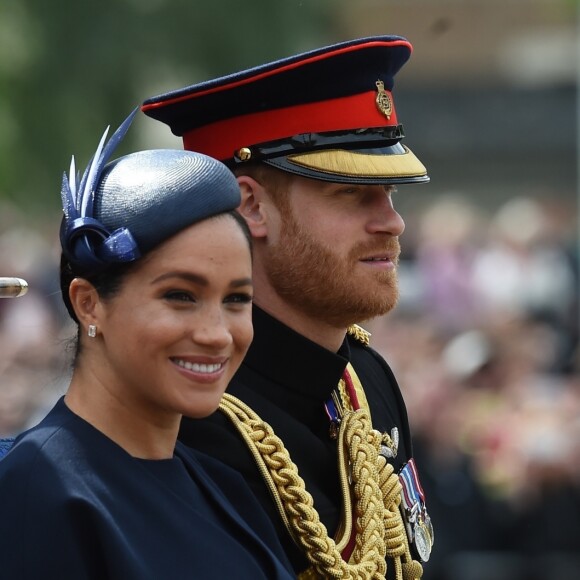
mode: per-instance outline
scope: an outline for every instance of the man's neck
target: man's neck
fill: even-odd
[[[272,292],[272,295],[254,295],[254,303],[268,314],[298,333],[319,345],[333,352],[337,352],[342,344],[346,334],[346,328],[338,328],[328,324],[322,320],[313,318],[287,303],[276,294]]]

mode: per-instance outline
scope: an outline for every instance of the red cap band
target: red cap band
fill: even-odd
[[[377,91],[371,91],[357,95],[250,114],[228,119],[194,129],[183,135],[184,149],[200,152],[221,160],[230,159],[241,148],[272,141],[303,133],[318,133],[370,127],[398,125],[394,105],[389,119],[380,112],[375,102]]]

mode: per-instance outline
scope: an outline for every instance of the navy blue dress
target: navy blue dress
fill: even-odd
[[[17,438],[15,445],[0,462],[0,576],[7,579],[30,580],[44,578],[64,580],[105,579],[173,580],[186,579],[289,579],[295,577],[278,541],[272,525],[239,474],[214,459],[178,444],[173,458],[165,460],[143,460],[134,458],[106,436],[69,410],[62,398],[41,423]]]

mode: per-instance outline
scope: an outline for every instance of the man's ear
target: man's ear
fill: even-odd
[[[84,334],[86,335],[89,325],[93,325],[99,328],[99,312],[100,298],[94,286],[89,282],[82,278],[74,278],[69,287],[69,295],[71,304],[79,321],[81,327]]]
[[[267,236],[268,230],[268,212],[265,201],[267,198],[264,187],[254,179],[248,176],[243,175],[237,177],[241,193],[241,202],[238,211],[243,216],[247,223],[253,238],[262,238]]]

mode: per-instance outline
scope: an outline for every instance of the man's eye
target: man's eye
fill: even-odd
[[[337,192],[340,194],[344,194],[349,195],[355,194],[359,192],[359,188],[355,187],[346,187],[341,189]]]
[[[246,304],[252,302],[252,296],[247,293],[236,293],[227,296],[224,302],[228,303],[241,304]]]

